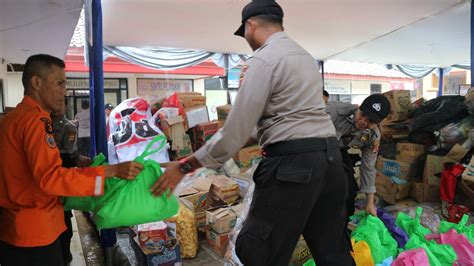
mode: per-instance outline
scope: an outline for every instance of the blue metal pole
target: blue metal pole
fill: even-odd
[[[443,90],[443,86],[444,72],[443,68],[439,68],[439,85],[438,96],[442,96]]]

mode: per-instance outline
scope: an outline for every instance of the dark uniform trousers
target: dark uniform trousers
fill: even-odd
[[[303,235],[318,266],[355,265],[350,252],[350,244],[347,240],[345,232],[346,218],[347,179],[344,172],[341,155],[335,138],[320,139],[314,138],[287,141],[273,144],[265,149],[265,155],[254,174],[255,189],[248,216],[236,240],[236,253],[243,264],[247,266],[260,265],[288,265],[290,259],[300,235]]]
[[[347,208],[347,212],[346,216],[348,221],[349,221],[349,217],[353,215],[355,211],[355,200],[357,196],[357,193],[359,189],[357,182],[355,179],[354,172],[354,163],[350,156],[348,152],[348,149],[341,149],[341,155],[343,160],[344,168],[347,177],[348,183],[348,195],[346,204]]]
[[[0,241],[0,265],[3,266],[61,266],[65,265],[62,258],[61,253],[61,246],[59,238],[51,244],[46,246],[34,247],[16,247],[6,243]]]

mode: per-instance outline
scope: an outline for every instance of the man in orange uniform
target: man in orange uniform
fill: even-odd
[[[90,196],[103,194],[104,178],[115,176],[126,179],[133,179],[144,168],[141,164],[129,162],[108,166],[69,169],[61,167],[61,158],[54,139],[50,112],[63,106],[66,90],[65,63],[60,59],[47,55],[34,55],[27,59],[22,78],[25,96],[15,109],[6,115],[0,123],[0,266],[17,265],[63,265],[59,235],[67,229],[64,222],[64,209],[57,196]]]

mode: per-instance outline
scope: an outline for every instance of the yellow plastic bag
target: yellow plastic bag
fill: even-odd
[[[351,239],[352,246],[354,251],[350,253],[353,257],[355,261],[357,266],[374,266],[375,264],[372,257],[370,248],[366,242],[362,240],[357,242],[356,243],[354,239]]]

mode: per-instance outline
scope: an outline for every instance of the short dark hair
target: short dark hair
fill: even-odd
[[[29,87],[31,80],[32,76],[38,76],[44,78],[46,73],[51,70],[52,65],[55,65],[64,69],[65,65],[64,61],[56,57],[50,55],[44,54],[38,54],[29,57],[25,63],[22,78],[22,82],[25,90]]]
[[[327,97],[329,97],[329,93],[325,90],[323,88],[323,95]]]
[[[90,105],[88,100],[83,100],[81,103],[81,107],[82,109],[86,109],[89,108]]]
[[[263,14],[252,17],[265,23],[277,25],[283,28],[283,20],[281,17],[271,14]]]

